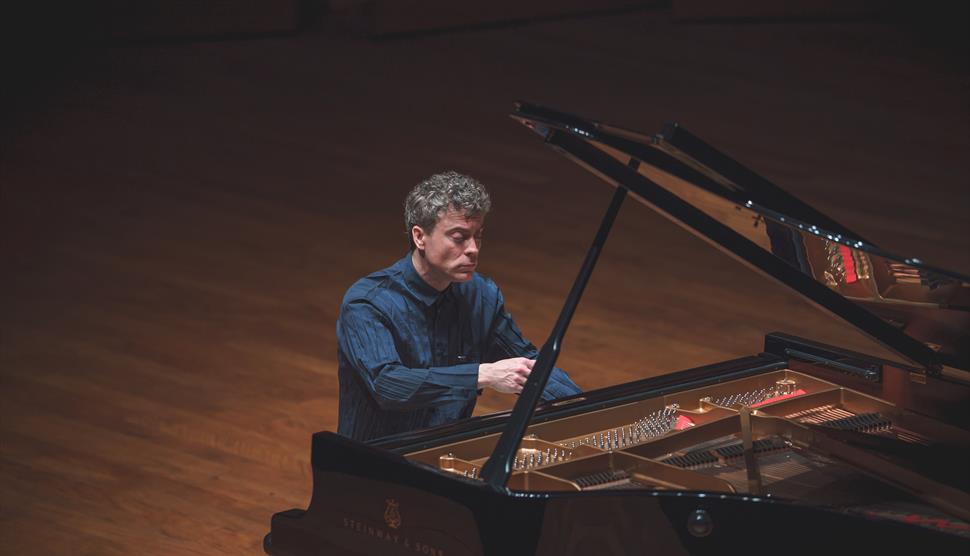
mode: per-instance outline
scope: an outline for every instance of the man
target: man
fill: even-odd
[[[394,265],[358,280],[344,296],[337,325],[340,394],[338,433],[361,441],[470,417],[481,389],[490,388],[503,393],[520,393],[531,371],[538,350],[524,338],[504,306],[504,298],[493,280],[476,273],[485,217],[490,208],[490,197],[480,182],[453,171],[432,175],[413,189],[405,201],[405,222],[412,250]],[[555,369],[542,396],[546,401],[582,392],[562,370]]]

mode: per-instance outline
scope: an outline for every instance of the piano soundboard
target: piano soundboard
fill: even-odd
[[[920,477],[888,458],[873,467],[873,457],[860,447],[905,451],[909,445],[927,447],[941,438],[963,433],[936,421],[911,414],[881,399],[786,368],[765,374],[627,404],[532,426],[519,446],[508,488],[520,492],[618,490],[698,491],[782,498],[854,512],[878,511],[884,515],[932,516],[940,525],[970,535],[970,514],[950,518],[933,507],[942,503],[948,510],[967,513],[953,497],[962,495],[949,487]],[[476,481],[498,435],[490,435],[407,454],[407,459]]]

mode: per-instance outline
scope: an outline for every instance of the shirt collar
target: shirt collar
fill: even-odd
[[[403,280],[406,287],[414,296],[426,305],[431,306],[440,298],[449,293],[451,289],[451,285],[442,292],[437,290],[422,278],[414,267],[411,257],[410,251],[400,262],[402,270]]]

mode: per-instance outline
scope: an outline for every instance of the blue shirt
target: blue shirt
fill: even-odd
[[[477,272],[469,282],[453,283],[441,293],[424,281],[414,268],[410,253],[390,267],[366,276],[353,284],[344,297],[336,327],[339,367],[339,412],[338,433],[360,441],[446,423],[471,416],[479,393],[477,386],[479,365],[513,357],[536,358],[537,348],[524,337],[505,308],[502,293],[493,281]],[[582,392],[562,370],[555,368],[543,393],[543,400],[549,400]]]

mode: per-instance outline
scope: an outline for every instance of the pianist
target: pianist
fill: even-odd
[[[358,280],[345,294],[337,324],[339,372],[339,433],[361,441],[470,417],[478,396],[485,387],[504,393],[520,393],[532,367],[538,350],[522,334],[505,307],[503,297],[495,282],[475,272],[478,263],[485,217],[490,207],[490,197],[480,182],[452,171],[431,176],[412,190],[405,201],[405,220],[411,251],[389,267]],[[578,394],[580,390],[561,369],[554,369],[542,397],[547,400]]]

